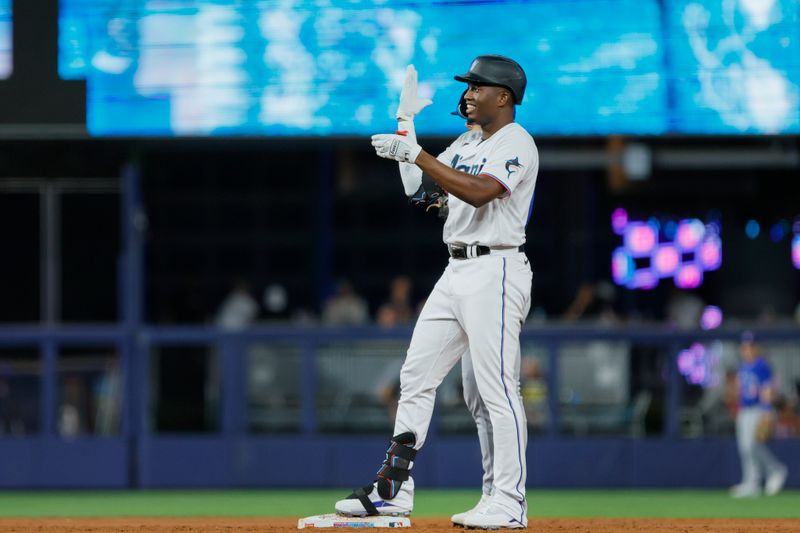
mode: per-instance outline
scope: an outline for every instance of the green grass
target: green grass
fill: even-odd
[[[45,517],[174,516],[304,516],[333,512],[333,502],[347,491],[336,490],[124,491],[77,491],[0,491],[0,517]],[[777,496],[746,500],[733,500],[723,491],[663,490],[532,490],[528,492],[530,517],[649,517],[800,518],[800,491],[787,491]],[[414,517],[448,516],[471,507],[480,495],[474,490],[418,490]]]

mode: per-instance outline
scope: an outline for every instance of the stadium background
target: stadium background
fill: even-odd
[[[531,434],[529,484],[533,488],[724,488],[738,481],[739,470],[725,385],[742,329],[755,329],[778,372],[788,423],[770,445],[790,467],[789,487],[800,484],[800,446],[794,426],[800,382],[800,146],[800,4],[795,0],[750,2],[593,0],[562,2],[282,2],[98,0],[0,0],[0,330],[0,486],[7,489],[356,487],[372,472],[391,428],[391,394],[414,314],[447,260],[437,217],[408,208],[393,166],[374,157],[365,136],[389,128],[405,64],[414,63],[434,104],[418,119],[422,143],[431,153],[443,149],[463,125],[450,114],[462,88],[451,79],[478,53],[499,52],[519,59],[529,74],[529,88],[518,118],[538,140],[541,168],[526,249],[535,270],[534,307],[523,335],[525,396]],[[441,389],[432,435],[415,471],[420,486],[476,488],[480,474],[474,427],[460,399],[457,369]],[[253,319],[232,325],[224,320],[226,300],[237,295],[258,306]],[[347,283],[360,297],[355,319],[325,313]],[[780,499],[770,516],[787,516],[793,506]]]

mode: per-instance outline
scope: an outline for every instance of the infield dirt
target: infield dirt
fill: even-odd
[[[54,532],[61,533],[84,532],[132,532],[139,533],[162,532],[265,532],[284,533],[297,532],[297,518],[175,518],[64,518],[30,519],[0,519],[0,532]],[[532,533],[618,533],[623,532],[672,533],[796,533],[800,531],[800,519],[662,519],[658,518],[624,519],[589,518],[585,519],[555,518],[551,519],[530,519],[528,531]],[[447,518],[413,518],[411,530],[440,533],[454,533],[463,531],[452,526]]]

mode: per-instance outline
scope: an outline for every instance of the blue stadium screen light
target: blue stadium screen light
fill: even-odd
[[[760,232],[760,225],[755,219],[751,219],[746,222],[745,228],[745,233],[749,239],[755,239],[759,236]]]
[[[0,0],[0,79],[5,79],[9,78],[12,72],[12,23],[11,0]]]
[[[800,269],[800,234],[793,236],[792,243],[792,248],[791,252],[793,265],[798,269]]]
[[[666,0],[664,4],[666,13],[665,30],[668,35],[666,53],[670,63],[670,85],[674,103],[670,123],[670,130],[691,133],[723,133],[727,134],[756,133],[791,133],[800,131],[800,35],[800,0],[723,1],[715,0]]]
[[[619,208],[612,213],[612,229],[623,238],[623,245],[615,249],[612,254],[612,277],[615,283],[630,289],[651,289],[657,286],[661,279],[672,278],[677,288],[688,289],[698,288],[703,282],[704,273],[719,269],[722,263],[722,246],[718,223],[705,224],[698,219],[686,219],[676,223],[673,240],[668,239],[661,227],[668,228],[668,222],[662,225],[652,218],[646,222],[638,221],[627,221],[627,212]],[[625,225],[621,222],[624,217]]]

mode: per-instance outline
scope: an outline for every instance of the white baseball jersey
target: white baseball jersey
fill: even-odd
[[[448,201],[449,213],[443,233],[445,243],[458,245],[477,244],[493,247],[515,247],[525,243],[525,227],[530,216],[539,163],[537,149],[533,139],[528,132],[517,123],[511,122],[483,141],[480,132],[467,131],[456,139],[437,159],[450,167],[475,175],[486,175],[498,181],[506,190],[505,195],[477,209],[451,194]]]

